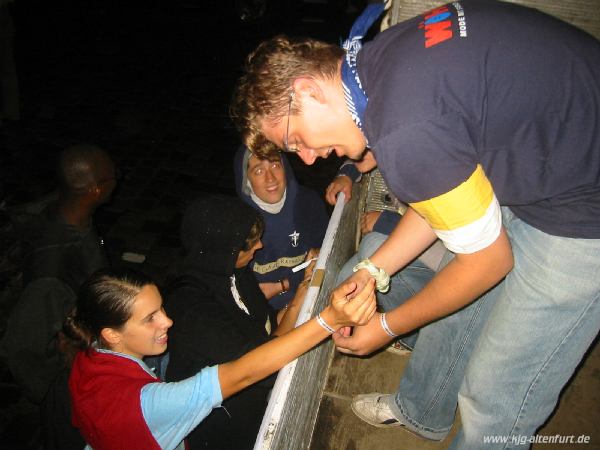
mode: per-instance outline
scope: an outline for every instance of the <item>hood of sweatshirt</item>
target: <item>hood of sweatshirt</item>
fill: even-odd
[[[224,195],[210,195],[195,200],[187,208],[183,217],[181,229],[181,241],[185,252],[184,267],[186,272],[199,272],[230,276],[234,273],[235,263],[240,252],[244,247],[252,226],[257,220],[259,216],[255,210],[238,198]]]

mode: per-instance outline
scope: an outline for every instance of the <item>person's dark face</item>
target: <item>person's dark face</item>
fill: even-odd
[[[117,173],[113,162],[108,158],[102,158],[99,163],[97,175],[96,185],[99,190],[98,204],[106,203],[110,198],[117,184]]]

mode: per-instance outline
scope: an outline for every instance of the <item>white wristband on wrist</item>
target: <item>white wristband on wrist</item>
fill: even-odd
[[[316,317],[317,323],[329,333],[332,334],[336,331],[331,327],[329,326],[321,316],[319,312]]]
[[[382,313],[380,316],[380,319],[381,325],[384,330],[388,335],[392,337],[396,337],[399,336],[399,335],[392,332],[388,324],[387,323],[386,317],[386,313]]]
[[[353,268],[353,272],[363,269],[367,270],[371,276],[375,279],[376,283],[376,288],[378,292],[384,293],[388,292],[389,288],[390,278],[388,274],[382,269],[377,267],[368,259],[364,259],[355,266]]]

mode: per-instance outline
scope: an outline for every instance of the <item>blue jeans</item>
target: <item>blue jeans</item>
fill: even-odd
[[[392,310],[410,298],[431,280],[436,273],[419,261],[416,260],[401,271],[392,276],[390,280],[390,288],[388,292],[384,294],[377,292],[377,303],[381,310],[386,311]],[[348,260],[339,272],[336,284],[338,285],[352,274],[352,268],[362,260],[370,257],[381,245],[386,240],[388,236],[384,234],[376,232],[371,232],[364,236],[360,243],[358,251],[353,257]],[[400,337],[400,341],[409,348],[413,348],[419,332],[414,332]]]
[[[532,436],[554,409],[562,388],[567,382],[600,329],[600,240],[563,238],[546,234],[515,217],[508,208],[503,208],[503,221],[510,237],[515,263],[514,268],[500,284],[472,304],[456,313],[422,328],[407,368],[390,406],[394,412],[410,429],[427,438],[444,439],[452,426],[458,401],[463,426],[452,444],[450,449],[527,448],[524,437]],[[506,436],[509,442],[501,444],[485,443],[485,436]]]

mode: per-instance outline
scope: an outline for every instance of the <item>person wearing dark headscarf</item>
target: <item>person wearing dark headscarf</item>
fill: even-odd
[[[280,153],[265,160],[253,154],[245,147],[241,146],[235,155],[234,166],[237,193],[242,200],[260,212],[265,222],[265,231],[262,237],[264,248],[256,254],[252,263],[253,272],[270,304],[274,309],[280,309],[289,303],[304,275],[302,271],[292,272],[293,267],[318,254],[317,248],[320,248],[327,228],[328,218],[324,203],[315,192],[298,184],[287,158]]]
[[[185,256],[178,269],[178,274],[166,289],[166,311],[175,323],[170,334],[169,362],[166,375],[168,381],[178,381],[193,375],[203,368],[235,359],[271,339],[293,328],[308,286],[311,267],[278,325],[275,311],[269,306],[248,265],[256,251],[262,247],[261,238],[263,223],[259,213],[237,198],[220,195],[213,195],[196,200],[185,211],[181,229],[181,238]],[[248,449],[253,447],[267,403],[268,394],[273,385],[274,375],[223,402],[222,407],[214,410],[188,437],[188,443],[192,449]]]

